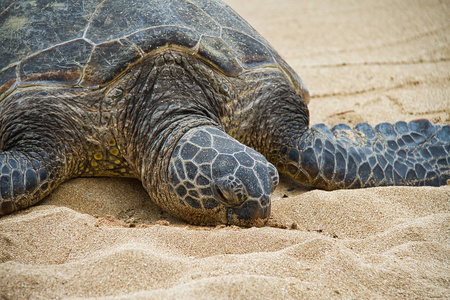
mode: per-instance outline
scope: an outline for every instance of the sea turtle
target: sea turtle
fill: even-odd
[[[269,217],[271,205],[270,195],[279,182],[278,172],[287,174],[305,184],[326,190],[391,185],[443,185],[450,176],[450,126],[433,124],[426,120],[380,124],[375,127],[362,123],[355,126],[337,125],[330,129],[324,125],[309,126],[308,91],[298,76],[254,29],[227,5],[218,0],[11,0],[1,2],[0,14],[0,214],[6,214],[35,204],[67,179],[82,176],[118,176],[139,178],[152,200],[172,214],[194,224],[234,224],[248,226],[263,224]]]

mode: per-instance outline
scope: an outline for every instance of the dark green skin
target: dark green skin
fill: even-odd
[[[392,185],[444,185],[450,177],[450,126],[432,124],[425,120],[381,124],[373,128],[364,122],[356,126],[338,125],[331,129],[321,124],[309,128],[308,93],[300,79],[258,33],[221,1],[194,0],[154,1],[135,0],[97,1],[24,1],[9,1],[0,10],[0,148],[0,214],[7,214],[37,203],[64,181],[79,176],[113,176],[139,178],[153,201],[172,214],[194,224],[234,224],[246,226],[263,225],[270,215],[270,195],[278,183],[278,172],[285,173],[302,183],[327,190]]]

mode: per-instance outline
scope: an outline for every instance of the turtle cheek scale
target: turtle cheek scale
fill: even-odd
[[[274,166],[267,161],[264,156],[239,142],[222,131],[212,127],[202,126],[190,130],[180,139],[172,154],[168,169],[168,176],[170,188],[175,202],[183,209],[177,214],[193,223],[213,225],[226,223],[230,225],[251,226],[262,226],[270,216],[271,202],[270,195],[278,183],[278,174]]]

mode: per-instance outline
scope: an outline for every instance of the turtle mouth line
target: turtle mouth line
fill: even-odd
[[[261,206],[259,201],[252,200],[244,202],[241,206],[235,207],[226,207],[227,217],[227,225],[255,226],[264,224],[270,215],[271,207],[270,203],[265,206]]]
[[[226,203],[226,198],[225,196],[219,187],[216,187],[215,189],[220,199],[220,201]]]
[[[227,208],[227,224],[228,226],[233,225],[234,213],[232,209],[231,208]]]

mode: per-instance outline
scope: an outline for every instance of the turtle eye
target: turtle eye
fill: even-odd
[[[244,187],[242,183],[239,179],[233,176],[229,176],[224,178],[221,178],[215,181],[214,185],[214,189],[219,200],[225,204],[231,206],[239,205],[244,202],[247,198],[245,195],[245,191]]]
[[[215,190],[217,194],[221,199],[219,200],[226,202],[228,202],[227,198],[222,191],[222,189],[218,186],[216,184],[215,189]]]

